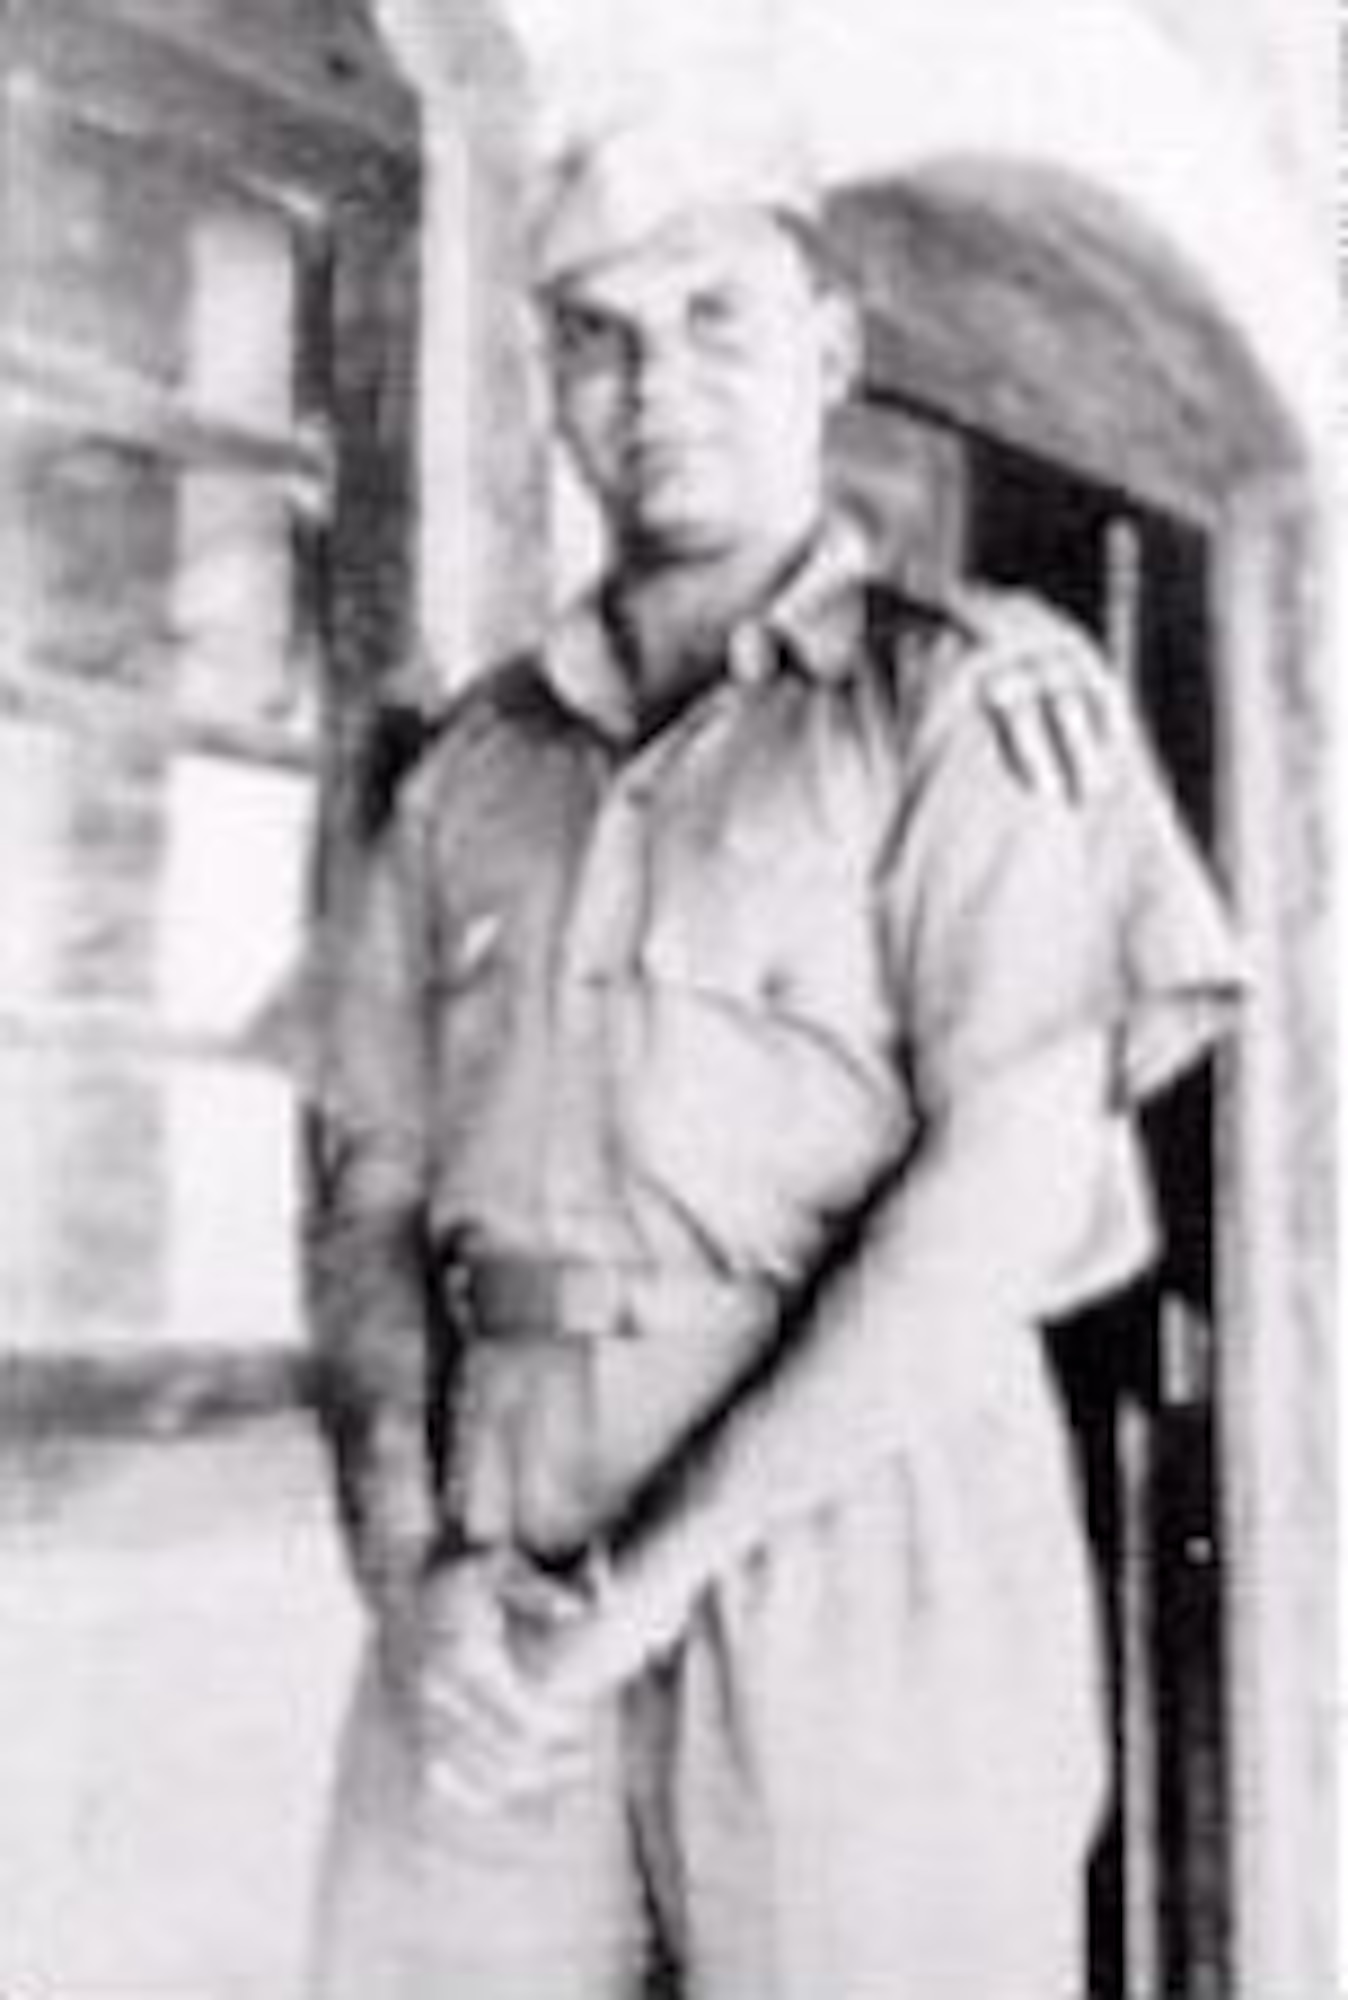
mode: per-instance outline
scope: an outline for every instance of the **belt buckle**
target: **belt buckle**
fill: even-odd
[[[565,1338],[587,1340],[633,1337],[637,1329],[628,1274],[609,1265],[562,1263],[558,1273],[558,1329]]]
[[[466,1339],[511,1342],[528,1339],[579,1341],[635,1337],[641,1324],[633,1297],[634,1275],[630,1270],[597,1261],[477,1250],[471,1241],[450,1241],[445,1244],[440,1262],[441,1295],[448,1317]]]

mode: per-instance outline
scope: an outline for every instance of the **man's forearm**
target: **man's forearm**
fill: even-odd
[[[616,1587],[668,1609],[691,1600],[702,1587],[783,1526],[855,1487],[901,1447],[975,1404],[997,1348],[1038,1312],[1054,1275],[1085,1225],[1104,1089],[1102,1048],[1083,1041],[1053,1051],[938,1124],[860,1236],[854,1253],[824,1282],[807,1323],[788,1334],[767,1365],[682,1455],[615,1552]]]
[[[330,1211],[314,1219],[306,1245],[306,1273],[318,1374],[319,1413],[331,1455],[339,1514],[356,1577],[368,1599],[380,1609],[393,1601],[424,1562],[437,1529],[428,1450],[428,1365],[425,1286],[419,1217],[407,1208],[363,1212]]]

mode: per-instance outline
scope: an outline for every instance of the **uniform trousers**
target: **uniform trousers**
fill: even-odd
[[[1020,1333],[1027,1361],[988,1405],[905,1448],[841,1499],[783,1531],[700,1598],[679,1646],[596,1719],[589,1777],[567,1791],[481,1820],[434,1804],[373,1650],[347,1722],[319,1898],[312,2000],[638,2000],[663,1962],[682,2000],[1080,2000],[1086,1986],[1085,1875],[1105,1782],[1097,1617],[1066,1433],[1033,1336]]]

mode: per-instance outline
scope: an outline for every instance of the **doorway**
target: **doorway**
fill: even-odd
[[[1150,1281],[1053,1332],[1053,1347],[1079,1450],[1087,1515],[1103,1586],[1111,1655],[1117,1784],[1115,1810],[1096,1859],[1092,1885],[1092,2000],[1132,2000],[1151,1993],[1217,2000],[1229,1990],[1229,1880],[1221,1603],[1224,1559],[1216,1447],[1213,1267],[1213,1074],[1210,1062],[1167,1092],[1146,1117],[1146,1139],[1165,1228],[1164,1262]],[[1133,692],[1194,838],[1213,860],[1214,758],[1209,556],[1202,532],[1045,463],[983,443],[971,446],[967,570],[981,580],[1038,590],[1092,630]]]
[[[910,588],[938,593],[963,579],[1034,589],[1091,630],[1132,692],[1188,827],[1245,914],[1250,898],[1234,826],[1251,781],[1231,719],[1233,523],[1270,482],[1291,480],[1286,428],[1240,344],[1165,250],[1093,192],[1027,169],[994,173],[968,164],[912,182],[855,187],[837,198],[833,238],[867,308],[866,394],[838,428],[837,478],[844,497],[869,517]],[[1257,1834],[1237,1806],[1254,1745],[1240,1693],[1260,1639],[1248,1594],[1250,1546],[1232,1535],[1248,1513],[1251,1355],[1262,1325],[1249,1305],[1251,1132],[1235,1129],[1251,1058],[1187,1078],[1148,1115],[1146,1135],[1166,1234],[1165,1262],[1149,1281],[1049,1334],[1073,1425],[1111,1645],[1118,1796],[1091,1879],[1091,2000],[1223,2000],[1246,1987],[1239,1901]],[[1272,567],[1255,627],[1280,630]]]
[[[1099,1569],[1109,1644],[1115,1730],[1116,1805],[1093,1867],[1091,2000],[1217,2000],[1227,1992],[1229,1913],[1222,1639],[1223,1543],[1217,1482],[1213,1276],[1213,1078],[1210,1064],[1172,1088],[1148,1114],[1146,1136],[1166,1231],[1165,1262],[1152,1278],[1049,1333],[1078,1451],[1083,1499]],[[963,580],[1034,590],[1093,632],[1134,695],[1194,838],[1211,856],[1215,825],[1209,546],[1201,530],[1052,461],[931,417],[880,386],[846,422],[838,471],[845,496],[867,514],[913,587],[938,593]]]

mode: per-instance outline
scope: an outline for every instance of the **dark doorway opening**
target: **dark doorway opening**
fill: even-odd
[[[1077,1439],[1088,1520],[1103,1582],[1113,1672],[1118,1791],[1091,1880],[1092,2000],[1139,2000],[1151,1994],[1218,2000],[1229,1988],[1229,1887],[1221,1600],[1223,1572],[1214,1418],[1217,1344],[1213,1337],[1213,1083],[1207,1068],[1174,1088],[1147,1116],[1146,1135],[1166,1236],[1165,1260],[1154,1280],[1051,1332],[1054,1352]],[[1189,826],[1210,855],[1214,837],[1214,739],[1210,560],[1201,531],[1027,455],[977,441],[968,450],[965,568],[978,579],[1034,588],[1092,629],[1131,686]]]

